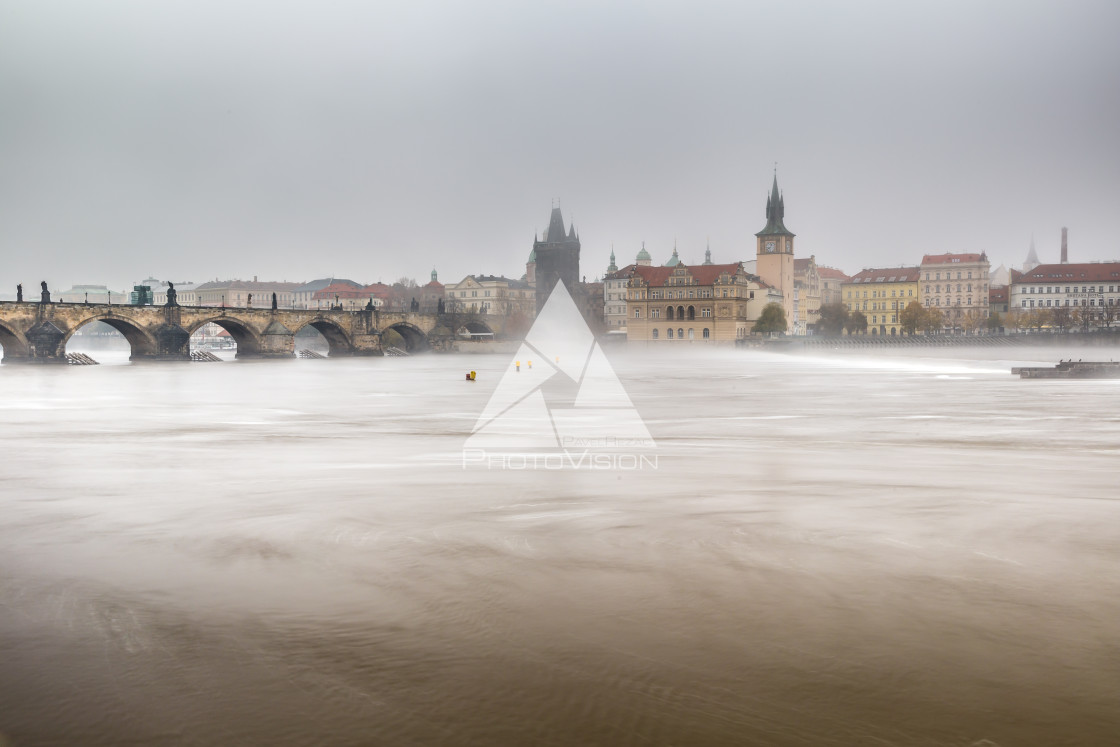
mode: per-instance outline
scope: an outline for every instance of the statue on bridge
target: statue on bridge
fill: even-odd
[[[437,314],[442,316],[445,312],[445,307],[443,299],[439,298],[437,301]]]
[[[23,291],[22,284],[17,284],[17,302],[23,302]]]
[[[50,293],[46,281],[41,281],[41,304],[47,304],[51,303]]]
[[[271,296],[271,309],[275,311],[278,309],[278,304],[277,295],[274,291]]]
[[[366,310],[372,310],[375,308],[373,304],[373,299],[372,295],[371,295],[365,307]]]
[[[251,308],[252,304],[252,300],[253,296],[251,292],[247,294],[246,308]]]
[[[410,308],[410,312],[419,312],[420,305],[414,296],[411,301]]]
[[[166,306],[177,306],[177,293],[172,282],[168,283],[167,297]]]

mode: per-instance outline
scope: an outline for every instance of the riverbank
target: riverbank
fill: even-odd
[[[1030,334],[962,336],[955,335],[911,336],[869,336],[863,335],[836,337],[792,337],[759,341],[759,347],[774,352],[783,350],[806,349],[822,350],[839,349],[850,351],[861,349],[918,348],[1033,347],[1120,347],[1120,331],[1054,334],[1048,333]]]

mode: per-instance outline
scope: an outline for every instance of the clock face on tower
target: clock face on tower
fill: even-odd
[[[771,253],[775,251],[775,241],[767,241],[765,244],[765,252]]]

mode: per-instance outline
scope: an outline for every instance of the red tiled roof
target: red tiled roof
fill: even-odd
[[[846,281],[850,279],[850,276],[839,270],[831,267],[818,266],[818,272],[821,277],[825,277],[843,280]]]
[[[642,277],[649,286],[665,286],[667,280],[678,267],[686,269],[698,285],[713,285],[723,272],[732,276],[741,270],[741,263],[736,263],[689,266],[682,264],[675,267],[635,266],[634,273]]]
[[[928,254],[923,256],[921,265],[946,264],[952,263],[955,264],[961,263],[986,261],[986,256],[981,253],[947,253],[943,254],[935,255]]]
[[[1007,302],[1008,298],[1008,288],[1005,286],[991,286],[989,289],[989,299],[990,303]]]
[[[365,292],[363,288],[354,286],[347,283],[339,282],[335,282],[313,293],[312,298],[315,300],[334,300],[336,296],[341,299],[367,299],[369,294]]]
[[[804,271],[808,270],[811,265],[814,261],[812,258],[805,258],[801,259],[794,259],[794,267],[795,271]]]
[[[895,282],[916,282],[919,278],[919,267],[902,267],[900,268],[875,268],[862,270],[850,279],[850,283]]]
[[[222,289],[245,290],[253,292],[276,291],[293,291],[302,285],[292,282],[267,282],[233,280],[229,281],[208,281],[197,286],[194,290],[199,291],[218,290]]]
[[[1055,264],[1039,265],[1030,271],[1021,275],[1016,281],[1021,283],[1034,282],[1079,282],[1084,281],[1088,282],[1107,281],[1115,282],[1120,279],[1120,262],[1103,262],[1101,263]]]
[[[384,299],[390,297],[393,293],[393,288],[390,286],[379,282],[365,286],[362,290],[366,296],[372,295]]]

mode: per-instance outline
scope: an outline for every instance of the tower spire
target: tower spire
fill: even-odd
[[[771,192],[767,199],[766,217],[767,221],[766,226],[755,236],[771,235],[794,236],[784,225],[784,197],[779,188],[776,175],[776,165],[773,179]]]

